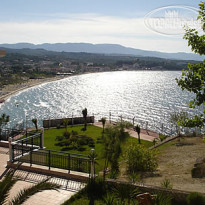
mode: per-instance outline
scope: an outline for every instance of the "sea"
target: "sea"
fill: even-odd
[[[82,110],[87,107],[88,115],[95,115],[95,122],[106,116],[106,120],[115,121],[124,120],[136,124],[140,124],[153,130],[169,128],[171,126],[170,121],[170,115],[175,112],[185,111],[191,116],[196,114],[203,113],[203,107],[199,107],[194,109],[190,109],[187,103],[196,96],[192,93],[183,90],[177,84],[176,79],[181,77],[181,71],[117,71],[111,72],[93,73],[73,76],[56,81],[46,83],[24,90],[10,97],[0,108],[0,113],[5,113],[10,116],[10,123],[6,126],[13,127],[26,122],[32,126],[31,120],[36,117],[41,127],[43,119],[57,119],[61,118],[82,116]]]

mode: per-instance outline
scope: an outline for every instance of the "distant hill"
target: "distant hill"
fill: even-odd
[[[123,55],[130,55],[148,57],[153,57],[169,59],[184,60],[193,60],[200,61],[204,60],[204,57],[198,55],[193,53],[186,53],[182,52],[174,53],[167,53],[154,51],[150,51],[132,48],[126,47],[116,44],[100,44],[78,43],[59,43],[51,44],[47,43],[41,44],[36,44],[38,45],[27,43],[19,43],[15,44],[0,44],[0,47],[2,47],[14,49],[23,49],[27,48],[32,49],[40,49],[35,51],[38,52],[42,52],[41,48],[42,49],[44,49],[48,51],[63,52],[80,52],[91,53],[102,54]]]

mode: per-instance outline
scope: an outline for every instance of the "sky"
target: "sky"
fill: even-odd
[[[84,42],[82,43],[104,44],[102,43],[119,44],[128,47],[149,50],[167,52],[191,52],[191,50],[187,45],[187,41],[183,39],[183,34],[171,35],[169,30],[166,26],[162,26],[163,32],[154,30],[151,21],[153,17],[161,18],[165,11],[176,11],[176,8],[167,8],[168,5],[178,7],[182,5],[197,8],[200,1],[194,0],[118,0],[31,0],[0,0],[0,43],[14,43],[25,42],[37,44],[46,43],[65,43],[69,42],[76,43]],[[189,15],[198,15],[189,9],[181,9],[178,14],[183,16],[185,12]],[[149,13],[155,11],[150,17]],[[166,7],[164,10],[158,8]],[[149,21],[147,25],[145,21]]]

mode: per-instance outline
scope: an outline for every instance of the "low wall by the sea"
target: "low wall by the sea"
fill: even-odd
[[[64,122],[65,120],[69,120],[68,121],[67,125],[73,125],[84,124],[84,120],[85,121],[83,117],[75,117],[73,118],[69,118],[57,119],[53,119],[43,120],[43,126],[44,128],[57,127],[65,127]],[[86,121],[88,123],[94,123],[94,116],[87,116]]]

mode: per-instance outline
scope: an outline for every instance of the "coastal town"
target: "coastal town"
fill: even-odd
[[[134,57],[132,56],[117,56],[97,54],[73,53],[50,53],[49,51],[43,50],[43,54],[39,51],[30,51],[29,55],[25,50],[23,54],[21,54],[22,50],[14,50],[10,49],[9,51],[4,50],[6,48],[1,48],[2,53],[4,51],[5,55],[0,58],[0,103],[3,103],[5,99],[11,94],[15,92],[41,83],[64,78],[69,76],[82,74],[87,73],[103,72],[118,71],[152,71],[175,70],[180,70],[187,67],[188,61],[184,60],[170,60],[159,58]]]

